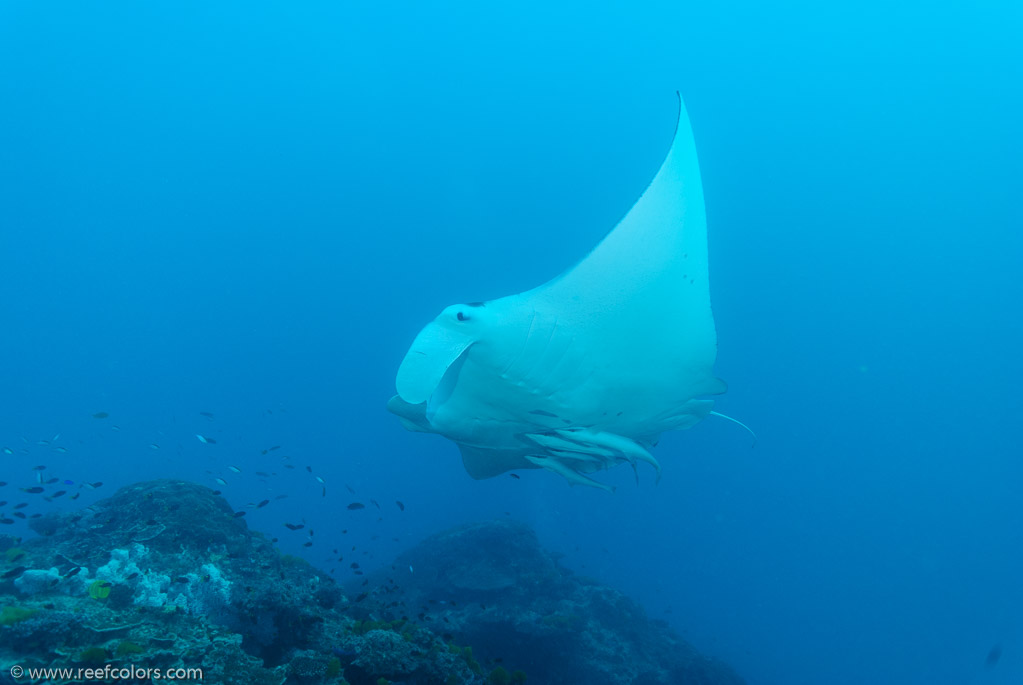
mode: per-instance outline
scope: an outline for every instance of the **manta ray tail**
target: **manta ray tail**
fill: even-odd
[[[716,411],[710,411],[709,414],[725,419],[738,425],[747,431],[753,438],[753,445],[754,447],[758,439],[754,431],[740,421],[736,419]]]

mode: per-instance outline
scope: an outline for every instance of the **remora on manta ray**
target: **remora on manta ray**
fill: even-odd
[[[621,463],[648,462],[661,474],[661,466],[649,451],[664,431],[687,429],[712,412],[713,402],[701,396],[724,393],[726,385],[712,374],[717,344],[709,293],[705,207],[695,144],[681,96],[678,121],[670,151],[651,184],[621,222],[583,260],[552,281],[528,291],[494,300],[449,306],[419,333],[397,371],[397,393],[387,405],[409,430],[438,433],[459,444],[466,470],[474,479],[490,478],[513,469],[544,468],[565,477],[570,483],[613,489],[584,475]]]

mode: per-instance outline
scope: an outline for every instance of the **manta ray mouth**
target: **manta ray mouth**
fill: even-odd
[[[469,344],[448,367],[434,391],[428,399],[425,413],[428,420],[432,421],[438,410],[451,396],[457,384],[459,375],[464,364],[468,353],[474,344]]]

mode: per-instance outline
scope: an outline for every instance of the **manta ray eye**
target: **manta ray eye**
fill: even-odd
[[[458,312],[457,315],[457,319],[460,321],[465,321],[469,320],[469,317],[467,316],[462,312]]]

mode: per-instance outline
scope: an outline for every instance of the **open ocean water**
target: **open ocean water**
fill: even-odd
[[[157,478],[185,479],[219,490],[250,528],[278,538],[277,546],[350,584],[354,558],[369,572],[448,526],[493,519],[525,521],[566,568],[622,591],[704,653],[728,664],[751,685],[1005,685],[1023,683],[1023,465],[1020,458],[1023,369],[1023,10],[1016,2],[716,3],[65,3],[10,1],[0,4],[0,447],[0,513],[75,512],[130,484]],[[578,261],[622,218],[652,179],[672,140],[679,90],[685,101],[699,154],[708,220],[711,299],[719,337],[716,373],[730,386],[715,408],[751,426],[759,439],[716,417],[664,437],[654,451],[664,473],[618,467],[594,476],[618,488],[614,496],[538,469],[476,482],[467,475],[453,442],[405,430],[386,409],[398,366],[417,332],[449,303],[491,300],[540,285]],[[26,492],[52,473],[68,493],[47,501]],[[30,538],[29,519],[15,518],[0,532]],[[300,521],[317,535],[292,534],[281,524]],[[337,562],[337,539],[358,550]]]

